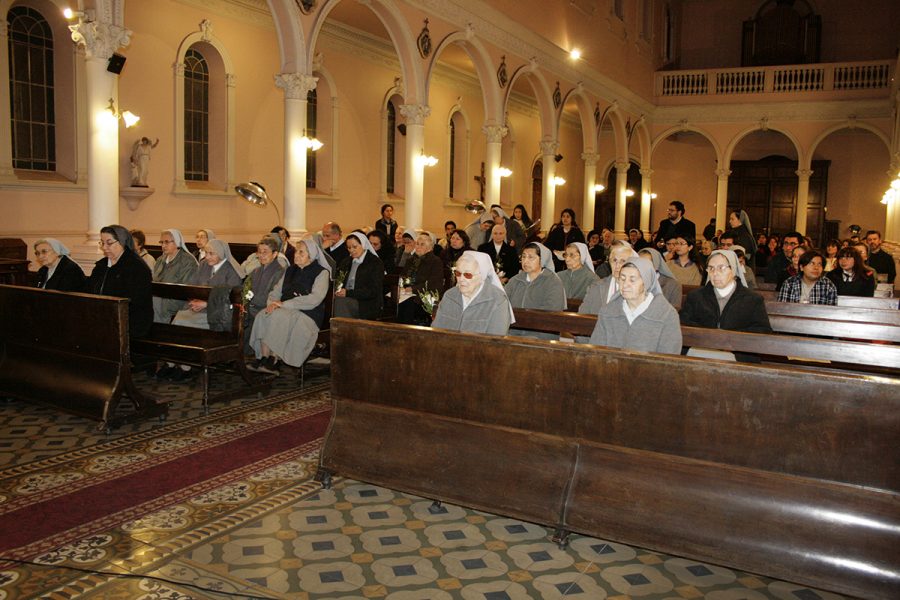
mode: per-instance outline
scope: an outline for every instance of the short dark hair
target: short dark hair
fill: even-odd
[[[669,206],[673,206],[676,210],[683,214],[685,213],[685,209],[684,204],[680,201],[676,200],[671,202],[670,201]]]
[[[798,263],[800,267],[806,266],[816,257],[820,258],[823,267],[825,263],[825,257],[817,250],[813,249],[807,251],[799,258]]]
[[[795,231],[785,233],[781,239],[782,245],[786,238],[792,237],[796,238],[801,245],[805,242],[805,235]]]
[[[881,239],[882,235],[880,231],[876,230],[868,230],[865,237],[867,237],[870,235],[878,235],[879,239]]]
[[[290,234],[288,230],[285,228],[281,226],[276,226],[274,227],[273,227],[270,233],[275,234],[279,234],[283,231],[286,235],[286,238],[290,238]]]
[[[144,232],[138,229],[134,229],[129,232],[135,241],[137,245],[142,247],[146,244],[146,240]]]
[[[380,214],[383,216],[386,209],[389,208],[393,208],[392,204],[386,203],[382,205],[380,209]]]
[[[450,220],[449,220],[445,222],[444,226],[446,229],[446,226],[451,225],[455,228],[457,227],[457,225],[454,221]]]
[[[731,239],[733,242],[736,239],[733,232],[729,230],[723,233],[719,236],[719,241],[720,245],[723,239]]]

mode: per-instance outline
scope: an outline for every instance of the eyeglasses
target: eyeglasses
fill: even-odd
[[[672,241],[671,244],[677,246],[688,246],[689,244],[685,241]]]
[[[159,243],[161,245],[173,244],[175,243],[174,240],[159,240],[158,244]]]
[[[708,273],[718,273],[723,274],[727,272],[731,269],[730,265],[719,265],[717,266],[708,266],[706,269]]]
[[[119,243],[118,240],[112,239],[113,240],[102,241],[104,240],[98,241],[98,245],[101,249],[105,246],[106,247],[110,247],[116,244],[117,243]]]
[[[45,249],[43,250],[37,250],[35,251],[35,255],[40,256],[48,254],[52,252],[52,250],[50,249]]]
[[[461,271],[457,269],[453,270],[454,275],[458,278],[463,277],[463,278],[471,280],[477,273]]]

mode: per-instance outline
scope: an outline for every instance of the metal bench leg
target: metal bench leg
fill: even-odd
[[[204,365],[201,376],[202,385],[203,401],[202,399],[204,416],[205,415],[209,414],[209,369],[207,365]]]
[[[332,485],[332,476],[331,472],[324,468],[320,466],[317,471],[314,477],[314,480],[322,484],[323,489],[331,489]]]
[[[556,543],[559,549],[564,549],[569,545],[569,540],[570,532],[561,528],[557,528],[551,539],[552,542]]]

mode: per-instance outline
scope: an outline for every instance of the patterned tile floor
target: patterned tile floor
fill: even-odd
[[[607,599],[813,600],[841,598],[835,594],[598,539],[574,536],[564,550],[549,541],[550,531],[540,526],[445,504],[435,509],[429,500],[349,480],[336,479],[334,489],[324,490],[311,480],[319,448],[315,445],[297,458],[145,516],[36,557],[43,567],[12,566],[0,569],[0,599],[57,598],[165,600],[243,598],[436,600]],[[1,468],[86,447],[110,439],[92,430],[88,421],[13,402],[0,406],[0,440],[12,443],[0,451]],[[186,396],[169,420],[201,414],[198,401],[186,387],[167,389]],[[114,432],[113,437],[160,426],[149,422]],[[297,385],[292,378],[281,378],[272,390],[281,393]],[[129,578],[75,571],[71,568],[122,574]]]

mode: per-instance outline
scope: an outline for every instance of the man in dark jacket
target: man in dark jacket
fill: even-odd
[[[869,253],[868,259],[866,264],[874,269],[880,275],[887,275],[887,283],[894,283],[896,275],[896,267],[893,256],[887,252],[881,249],[882,241],[880,232],[876,230],[869,230],[866,234],[865,240],[868,247]]]
[[[662,252],[665,250],[665,242],[675,237],[681,237],[692,242],[696,242],[696,227],[693,222],[684,218],[685,209],[683,203],[677,200],[670,203],[667,212],[668,217],[660,222],[656,237],[654,239],[654,246]]]
[[[783,252],[776,255],[769,259],[765,278],[765,282],[770,283],[778,283],[780,274],[785,271],[791,263],[791,257],[794,250],[802,244],[804,237],[798,232],[791,232],[784,235],[782,241],[782,248]]]

